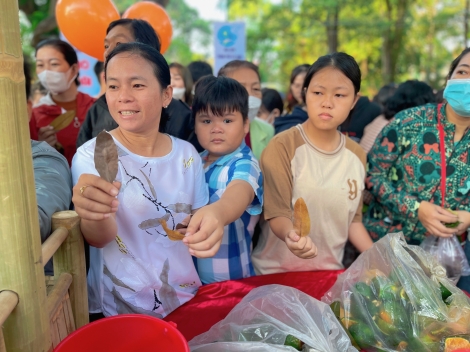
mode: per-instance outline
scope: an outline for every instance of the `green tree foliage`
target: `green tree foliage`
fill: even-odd
[[[166,9],[172,21],[173,27],[173,39],[168,51],[164,54],[168,62],[177,62],[186,65],[192,61],[206,59],[207,55],[201,54],[203,48],[208,48],[211,44],[211,28],[209,22],[199,18],[197,11],[189,6],[184,0],[171,0]]]
[[[363,75],[363,94],[373,95],[383,84],[391,82],[401,82],[407,79],[423,79],[436,88],[442,88],[446,73],[452,59],[464,47],[463,34],[465,0],[260,0],[255,2],[247,0],[230,0],[229,20],[245,20],[247,24],[247,58],[259,64],[264,82],[286,90],[290,73],[294,66],[303,63],[311,63],[320,56],[333,51],[344,51],[354,56],[360,65]]]

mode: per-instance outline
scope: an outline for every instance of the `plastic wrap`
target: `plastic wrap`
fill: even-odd
[[[190,347],[192,352],[233,351],[267,352],[276,351],[296,351],[294,347],[284,346],[286,338],[289,334],[301,340],[305,345],[303,351],[340,352],[352,352],[357,350],[352,346],[346,333],[335,317],[329,306],[309,296],[294,288],[280,285],[266,285],[252,290],[223,320],[216,324],[208,331],[196,337],[189,342]]]
[[[336,283],[321,300],[329,305],[348,333],[356,346],[368,351],[408,351],[413,352],[440,351],[440,340],[447,336],[470,332],[470,302],[467,296],[446,277],[444,269],[438,263],[434,257],[428,255],[421,247],[408,245],[401,233],[388,235],[375,243],[373,247],[360,255],[347,271],[340,275]]]
[[[430,236],[426,237],[421,246],[425,251],[436,257],[438,261],[445,269],[448,277],[455,285],[461,276],[466,276],[470,275],[470,267],[464,251],[455,235],[449,238]]]

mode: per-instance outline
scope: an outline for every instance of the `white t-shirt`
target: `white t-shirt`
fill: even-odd
[[[172,137],[172,151],[164,157],[143,157],[132,153],[114,138],[119,153],[119,168],[116,180],[122,183],[121,189],[117,198],[120,204],[116,216],[118,231],[116,239],[101,249],[90,247],[90,269],[88,275],[89,309],[91,313],[101,312],[106,316],[129,313],[140,313],[162,318],[193,297],[201,284],[188,249],[181,241],[170,241],[158,221],[161,217],[167,220],[168,227],[173,228],[194,210],[208,204],[208,190],[200,156],[192,145],[184,141]],[[72,171],[73,183],[76,184],[80,175],[84,173],[99,175],[94,166],[94,153],[96,137],[78,149],[72,163]]]

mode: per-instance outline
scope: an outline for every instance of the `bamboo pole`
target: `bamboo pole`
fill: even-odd
[[[68,230],[62,227],[57,228],[47,239],[42,245],[42,253],[43,265],[45,266],[49,260],[53,257],[54,254],[63,243],[68,235]]]
[[[17,0],[0,0],[0,123],[1,127],[0,150],[0,290],[14,290],[19,296],[19,303],[5,323],[3,331],[7,352],[26,351],[36,352],[49,350],[51,345],[48,316],[46,310],[46,295],[40,243],[39,226],[32,162],[32,156],[29,137],[22,55]]]
[[[56,282],[62,273],[70,273],[73,279],[69,289],[70,299],[76,328],[78,329],[89,322],[88,307],[87,285],[86,280],[86,269],[84,249],[84,241],[80,229],[80,219],[77,213],[73,211],[64,211],[53,214],[52,218],[52,231],[62,227],[68,230],[69,234],[63,243],[54,255],[54,275]]]
[[[19,300],[18,296],[15,292],[11,291],[1,291],[0,294],[0,327],[2,326],[13,310],[17,305]]]

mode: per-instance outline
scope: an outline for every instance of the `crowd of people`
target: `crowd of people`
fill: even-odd
[[[361,71],[355,59],[346,53],[333,53],[293,69],[285,98],[275,89],[263,88],[258,68],[254,63],[242,60],[230,61],[214,75],[210,65],[200,61],[184,66],[178,62],[168,63],[161,54],[159,37],[146,21],[134,19],[120,19],[109,24],[104,45],[104,62],[97,65],[96,72],[103,85],[100,97],[91,97],[78,91],[78,60],[72,46],[58,39],[45,40],[36,47],[36,73],[41,86],[33,91],[27,84],[27,95],[32,99],[42,88],[46,91],[31,107],[30,126],[41,227],[41,240],[45,240],[50,232],[50,216],[55,211],[73,208],[81,218],[81,230],[88,246],[88,288],[91,319],[126,313],[142,313],[162,318],[193,297],[201,285],[259,275],[283,272],[343,269],[348,260],[347,246],[352,246],[357,253],[365,251],[386,234],[401,231],[410,244],[419,244],[429,235],[447,237],[466,233],[470,225],[470,97],[466,89],[470,84],[470,49],[466,49],[452,62],[443,95],[439,98],[427,83],[415,80],[385,85],[372,100],[361,95]],[[104,130],[109,133],[117,147],[119,164],[116,179],[111,183],[100,177],[94,163],[96,136]],[[301,197],[305,200],[311,221],[310,234],[301,237],[293,222],[293,204]],[[185,235],[182,241],[171,241],[162,224],[164,220],[169,229]],[[51,125],[57,118],[72,116],[59,131]],[[470,291],[470,280],[463,276],[459,286]],[[457,228],[448,228],[444,224],[458,222]],[[465,248],[470,258],[470,245],[467,239]]]

